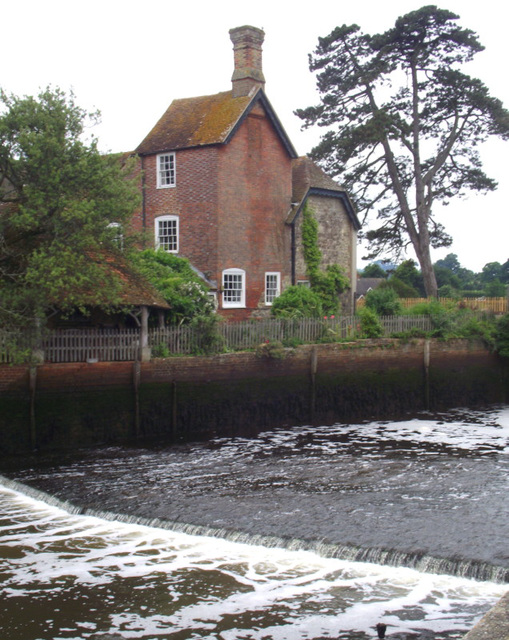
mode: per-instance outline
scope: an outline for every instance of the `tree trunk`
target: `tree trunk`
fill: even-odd
[[[421,273],[423,278],[426,295],[429,298],[438,298],[438,288],[429,250],[429,246],[423,248],[414,246],[421,269]]]

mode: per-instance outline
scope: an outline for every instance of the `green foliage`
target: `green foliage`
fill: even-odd
[[[0,268],[0,324],[30,324],[38,317],[42,322],[52,305],[66,312],[91,306],[110,308],[112,304],[120,304],[121,282],[115,272],[105,266],[105,256],[114,257],[119,251],[117,240],[118,228],[112,229],[111,223],[122,225],[128,221],[139,200],[137,188],[128,177],[132,170],[130,162],[121,156],[99,154],[96,138],[84,139],[90,123],[96,123],[98,113],[88,114],[75,104],[73,95],[67,96],[61,91],[47,88],[36,97],[14,97],[0,91]]]
[[[387,273],[378,263],[373,263],[366,266],[362,272],[362,278],[387,278]]]
[[[339,310],[339,295],[349,287],[349,281],[340,265],[328,265],[324,271],[319,269],[322,256],[318,244],[318,226],[313,210],[306,204],[303,211],[302,232],[303,251],[307,274],[310,280],[312,290],[317,294],[321,301],[322,312],[328,314],[336,314]]]
[[[133,252],[132,259],[138,269],[145,277],[161,294],[172,308],[166,313],[168,324],[178,325],[189,322],[195,317],[211,315],[214,311],[214,307],[207,293],[207,288],[200,277],[193,271],[188,260],[174,255],[161,249],[157,250],[150,249],[140,252]]]
[[[395,276],[391,276],[388,280],[386,280],[380,284],[378,288],[383,289],[387,288],[391,289],[395,291],[398,297],[403,298],[410,298],[421,297],[418,291]]]
[[[360,309],[358,313],[360,321],[361,336],[365,338],[377,338],[383,336],[383,327],[375,310],[369,307],[365,307]]]
[[[322,303],[322,310],[325,315],[337,314],[339,310],[339,296],[349,285],[349,280],[344,274],[342,268],[337,265],[329,265],[324,272],[319,272],[315,273],[311,281],[312,287],[312,291],[316,293],[320,298]]]
[[[379,288],[369,291],[366,297],[366,307],[373,310],[376,314],[381,316],[398,315],[402,313],[402,307],[397,294],[394,290],[389,287],[385,288]]]
[[[391,276],[391,281],[394,277],[398,282],[402,282],[416,292],[414,296],[407,296],[410,297],[421,297],[425,295],[423,280],[420,272],[417,268],[414,260],[405,260],[395,269]]]
[[[301,231],[302,235],[303,251],[308,276],[313,279],[319,271],[319,268],[322,255],[318,245],[318,225],[314,213],[306,202],[304,207]]]
[[[487,284],[484,290],[486,297],[503,297],[507,295],[508,287],[506,284],[500,282],[499,278],[496,278]]]
[[[281,295],[274,300],[271,309],[271,313],[274,317],[281,318],[318,317],[323,316],[323,311],[322,302],[319,296],[313,290],[308,287],[300,285],[295,285],[286,288]]]
[[[506,358],[509,358],[509,314],[505,314],[505,315],[498,319],[496,327],[495,338],[495,348],[499,355]]]
[[[160,343],[152,347],[151,352],[151,358],[167,358],[171,356],[171,353],[168,346],[164,343]]]
[[[194,333],[195,337],[192,351],[194,355],[209,355],[224,352],[224,339],[217,327],[221,321],[220,316],[215,315],[195,316],[191,321],[190,326],[195,329]]]
[[[284,347],[282,343],[278,341],[271,341],[267,340],[256,347],[255,353],[257,357],[267,359],[273,359],[280,360],[286,358],[286,352]]]
[[[366,233],[372,258],[388,251],[398,256],[411,243],[420,264],[427,295],[435,298],[437,287],[430,256],[430,249],[450,245],[452,240],[432,211],[432,203],[446,203],[471,191],[486,192],[496,188],[496,183],[484,173],[478,151],[480,144],[492,135],[509,139],[509,113],[481,81],[464,74],[461,68],[483,49],[474,32],[458,26],[456,14],[429,5],[398,18],[392,28],[381,34],[363,34],[357,25],[342,25],[321,39],[310,59],[310,70],[316,72],[320,104],[295,111],[307,127],[316,125],[326,132],[310,155],[344,185],[355,201],[358,211],[365,215],[376,215],[377,221]]]

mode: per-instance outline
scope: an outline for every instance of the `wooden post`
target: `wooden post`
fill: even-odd
[[[310,366],[310,423],[314,424],[315,415],[316,395],[316,378],[318,355],[316,346],[313,346],[311,351]]]
[[[171,417],[171,421],[172,437],[174,441],[176,439],[178,426],[177,423],[177,382],[173,380],[171,388],[171,408],[172,412]]]
[[[29,382],[30,404],[30,444],[32,449],[35,450],[37,447],[37,435],[35,411],[35,398],[36,394],[37,372],[37,368],[34,364],[29,367]]]
[[[430,409],[430,379],[429,375],[430,359],[430,340],[426,339],[424,342],[424,393],[425,409],[428,410]]]
[[[141,306],[141,317],[140,340],[140,353],[141,361],[144,362],[150,361],[151,355],[151,350],[148,343],[148,321],[149,311],[147,306]]]
[[[139,391],[141,375],[141,364],[139,360],[135,360],[133,367],[133,380],[135,403],[134,412],[135,410],[134,421],[134,425],[135,437],[137,440],[140,436],[140,410]]]

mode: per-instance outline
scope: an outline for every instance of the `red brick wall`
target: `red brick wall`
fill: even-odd
[[[419,368],[423,367],[424,340],[417,340],[411,343],[402,343],[397,340],[386,339],[350,343],[307,345],[287,350],[287,357],[282,360],[272,360],[257,357],[252,351],[199,357],[175,357],[164,359],[157,359],[141,364],[141,383],[182,381],[203,382],[226,380],[302,375],[309,373],[312,350],[317,350],[317,373],[352,372]],[[100,362],[91,364],[85,363],[46,364],[37,367],[37,387],[39,391],[63,391],[84,388],[98,388],[133,385],[134,362]],[[466,340],[446,341],[431,340],[430,345],[430,368],[446,367],[454,362],[456,366],[495,365],[498,358],[480,343],[472,343]],[[14,366],[0,364],[0,392],[18,391],[26,389],[28,384],[28,367],[24,365]]]
[[[156,154],[143,158],[145,174],[145,228],[151,241],[155,241],[154,228],[154,218],[163,215],[179,215],[179,255],[186,257],[199,269],[208,274],[216,271],[217,257],[217,226],[218,196],[217,163],[218,147],[207,147],[176,151],[176,187],[158,189],[156,179]]]
[[[284,222],[291,203],[291,161],[262,107],[258,104],[244,121],[231,141],[225,145],[176,151],[176,187],[156,189],[156,155],[144,157],[145,183],[145,227],[150,237],[154,238],[154,219],[161,215],[179,215],[179,254],[186,257],[209,278],[221,285],[223,269],[238,268],[245,270],[247,287],[246,309],[220,310],[222,314],[231,319],[245,318],[260,306],[264,307],[265,271],[279,271],[285,284],[290,284],[290,232]]]
[[[282,279],[290,277],[290,229],[284,224],[291,202],[291,161],[260,104],[245,120],[230,143],[221,149],[219,176],[219,229],[218,233],[219,253],[216,281],[221,282],[222,270],[229,268],[245,269],[247,286],[246,311],[224,310],[222,315],[239,317],[248,315],[260,306],[264,306],[265,271],[281,272]]]

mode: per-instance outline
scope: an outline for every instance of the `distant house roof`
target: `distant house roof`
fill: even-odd
[[[336,182],[329,176],[307,156],[295,158],[292,163],[293,179],[292,208],[287,219],[287,223],[292,224],[295,222],[310,195],[319,195],[325,197],[333,197],[341,200],[350,219],[355,229],[359,230],[361,226],[356,214],[352,203],[345,189]]]
[[[214,95],[174,100],[154,127],[137,148],[136,152],[141,155],[146,155],[188,148],[228,143],[242,122],[256,104],[261,103],[291,158],[297,157],[295,150],[265,94],[260,88],[259,90],[247,96],[233,97],[233,91],[222,92]]]
[[[356,292],[356,296],[359,297],[366,295],[369,291],[377,288],[381,283],[385,281],[385,278],[358,278],[357,281]]]

